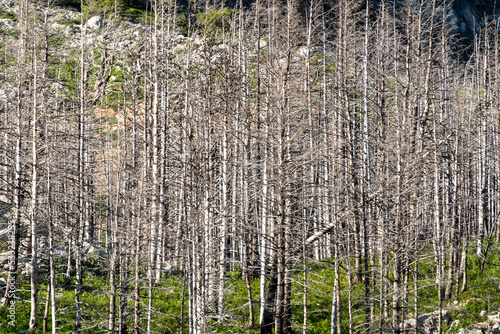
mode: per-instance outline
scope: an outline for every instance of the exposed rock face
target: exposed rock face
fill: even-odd
[[[452,32],[462,35],[462,37],[472,37],[487,21],[500,16],[500,6],[496,5],[496,0],[487,0],[483,1],[475,0],[437,0],[436,4],[439,6],[445,4],[448,8],[446,13],[447,21],[453,25]],[[14,13],[18,13],[18,6],[17,1],[7,0],[0,0],[0,9]],[[79,16],[78,12],[66,10],[58,9],[56,10],[51,10],[51,15],[57,15],[62,17],[74,19]],[[101,16],[95,16],[88,20],[87,26],[92,29],[103,29],[104,21]],[[408,4],[417,6],[420,0],[400,0],[396,2],[400,8]],[[244,0],[243,5],[250,9],[255,0]],[[234,7],[240,1],[228,0],[225,4],[230,7]],[[425,10],[428,14],[430,11],[429,6],[431,5],[431,1],[424,1],[424,7],[427,6]],[[376,9],[382,0],[372,0],[372,6]],[[179,6],[187,5],[187,0],[181,0],[177,2]],[[40,11],[41,5],[30,4]],[[438,13],[435,15],[442,15],[442,13]]]
[[[436,0],[436,6],[444,6],[447,8],[444,15],[445,20],[449,23],[451,29],[451,33],[457,35],[463,39],[471,41],[475,33],[479,32],[486,24],[496,18],[500,17],[500,6],[495,5],[496,1],[492,0],[481,1],[477,0]],[[411,6],[415,12],[419,10],[420,0],[401,0],[397,2],[400,9],[402,9],[400,16],[406,15],[406,6]],[[423,7],[424,15],[430,16],[432,1],[423,1]],[[440,10],[435,13],[438,18],[443,19],[443,12]],[[374,0],[373,4],[374,8],[378,8],[381,0]]]
[[[452,33],[460,35],[462,37],[467,37],[470,41],[476,31],[477,32],[485,25],[486,21],[490,21],[494,18],[500,16],[500,4],[496,5],[497,0],[487,0],[483,1],[477,0],[436,0],[436,6],[446,6],[447,8],[445,15],[446,19],[452,26]],[[401,0],[396,1],[398,8],[403,8],[407,5],[414,6],[415,10],[419,7],[421,0]],[[422,1],[424,8],[424,14],[430,15],[432,1]],[[371,0],[370,2],[375,10],[379,7],[381,0]],[[256,0],[244,0],[243,4],[249,8]],[[226,2],[229,6],[234,5],[239,1],[230,0]],[[442,12],[438,12],[436,16],[443,16]],[[364,7],[364,1],[361,1],[361,7]],[[330,2],[334,6],[336,1]],[[402,13],[401,15],[407,15]]]
[[[485,23],[485,19],[490,20],[500,16],[500,9],[495,0],[477,1],[479,0],[455,0],[453,3],[452,12],[455,18],[460,25],[461,32],[467,34],[472,33],[480,29]]]
[[[436,0],[436,6],[446,6],[447,10],[443,13],[440,9],[434,14],[439,18],[444,18],[449,24],[452,33],[458,35],[461,41],[460,48],[472,41],[475,33],[479,32],[487,23],[500,16],[500,6],[495,6],[496,0],[481,1],[477,0]],[[99,33],[105,28],[111,32],[116,29],[120,29],[120,34],[114,50],[121,52],[125,51],[141,40],[141,36],[146,26],[129,22],[122,23],[120,27],[108,27],[102,16],[94,16],[88,20],[85,26],[87,32]],[[67,44],[70,48],[78,46],[80,30],[80,25],[67,26],[56,22],[80,19],[81,13],[71,10],[54,7],[48,11],[52,29],[56,31],[63,31],[68,38]],[[403,15],[407,15],[406,6],[411,6],[414,11],[419,10],[421,0],[400,0],[395,2],[400,10],[400,18],[404,19]],[[17,1],[7,0],[0,0],[0,9],[17,14],[19,6]],[[0,29],[6,31],[17,29],[17,23],[9,18],[0,19]],[[30,7],[41,15],[45,10],[41,2],[35,3],[30,1]],[[423,1],[423,7],[424,15],[430,15],[432,1]],[[372,13],[377,13],[381,0],[371,0]],[[244,0],[243,5],[250,9],[255,0]],[[229,0],[225,4],[230,7],[236,5],[237,1]],[[364,1],[360,1],[357,10],[363,11]],[[95,43],[93,36],[87,36],[89,44]],[[181,0],[177,2],[179,6],[188,4],[186,0]],[[265,45],[265,41],[261,41],[262,45]],[[303,6],[307,6],[305,1]]]

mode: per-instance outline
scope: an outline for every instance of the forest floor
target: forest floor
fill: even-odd
[[[481,261],[470,254],[469,260],[467,290],[459,292],[458,299],[454,291],[451,298],[443,302],[443,333],[457,333],[462,329],[470,328],[472,324],[489,322],[492,327],[500,307],[500,290],[499,286],[500,268],[500,254],[492,250],[481,274]],[[183,276],[176,272],[169,272],[155,285],[153,306],[159,316],[153,327],[154,332],[165,333],[178,333],[183,326],[183,333],[188,333],[188,293],[187,284],[183,284]],[[236,269],[228,274],[226,307],[228,316],[222,324],[215,320],[210,324],[211,332],[218,333],[258,333],[259,313],[259,278],[256,274],[250,278],[253,295],[252,303],[255,315],[253,328],[248,328],[249,314],[247,288],[240,269]],[[315,334],[330,333],[332,295],[334,274],[332,263],[327,261],[317,262],[310,261],[307,266],[307,291],[308,333]],[[86,306],[85,323],[83,333],[95,333],[105,331],[107,327],[109,307],[108,278],[103,261],[87,262],[83,293],[81,299]],[[351,304],[352,332],[363,332],[365,328],[364,302],[365,298],[363,282],[349,284],[346,273],[341,270],[341,290],[343,333],[349,333],[349,306]],[[419,285],[419,317],[437,313],[438,307],[437,289],[434,274],[436,265],[430,256],[420,262]],[[15,308],[15,326],[9,325],[8,308],[0,308],[0,333],[24,333],[28,327],[30,310],[28,277],[22,277],[17,288],[17,302]],[[65,282],[65,275],[58,275],[57,282],[58,333],[68,333],[74,330],[74,282]],[[302,268],[296,268],[292,284],[292,317],[291,322],[295,332],[302,332],[303,316],[303,275]],[[46,297],[46,279],[39,288],[39,328],[42,328]],[[408,307],[405,315],[406,322],[413,317],[412,295],[414,291],[409,291]],[[128,328],[132,331],[134,301],[128,300]],[[142,316],[146,317],[147,291],[145,283],[142,294]],[[374,296],[376,322],[377,328],[380,323],[379,312],[379,296]],[[386,327],[390,332],[390,319],[387,319]],[[128,290],[133,292],[133,286],[129,286]],[[50,318],[47,329],[50,330]]]

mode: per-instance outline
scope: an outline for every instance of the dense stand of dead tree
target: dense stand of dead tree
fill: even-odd
[[[224,3],[191,1],[183,21],[175,1],[153,1],[147,31],[136,47],[120,53],[107,46],[121,37],[108,31],[110,23],[98,32],[88,32],[83,16],[79,46],[62,57],[53,46],[58,37],[52,30],[50,18],[28,10],[28,0],[21,0],[18,17],[20,33],[15,41],[3,36],[0,85],[10,89],[0,102],[0,189],[3,200],[11,205],[10,219],[15,230],[15,260],[7,275],[19,280],[19,241],[29,238],[27,256],[31,262],[31,328],[36,330],[40,263],[47,260],[48,294],[43,322],[51,321],[54,334],[57,327],[56,275],[65,274],[75,289],[75,333],[89,326],[85,319],[86,306],[81,300],[88,245],[102,249],[109,279],[109,321],[97,325],[111,333],[152,333],[158,325],[153,301],[167,271],[174,268],[183,285],[180,332],[205,333],[218,324],[232,323],[231,310],[226,307],[227,276],[230,271],[240,270],[248,290],[249,328],[260,327],[260,333],[290,333],[294,327],[308,331],[308,261],[331,261],[335,273],[334,286],[325,292],[331,293],[331,333],[374,331],[389,326],[398,334],[405,315],[419,316],[419,263],[423,252],[433,254],[440,306],[467,289],[467,255],[471,247],[484,266],[491,245],[499,242],[500,115],[498,22],[493,20],[478,29],[468,56],[457,56],[444,2],[416,0],[398,6],[396,1],[347,1],[298,3],[294,1],[258,0],[250,9],[237,2],[237,10],[223,14]],[[352,306],[350,292],[345,305],[341,303],[340,276],[364,285],[364,329],[353,328],[353,314],[343,320],[341,310]],[[291,311],[292,279],[302,281],[303,307],[303,320],[298,321]],[[66,266],[56,266],[55,247],[67,249]],[[49,240],[47,253],[39,253],[41,237]],[[100,34],[102,43],[88,43],[89,34]],[[260,276],[260,289],[253,292],[250,282]],[[198,10],[214,14],[215,20],[203,18]],[[180,21],[188,37],[178,35]]]

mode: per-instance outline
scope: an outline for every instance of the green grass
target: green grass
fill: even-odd
[[[237,13],[237,10],[225,7],[220,9],[213,9],[209,11],[205,12],[199,12],[197,16],[197,24],[201,30],[199,31],[204,31],[204,29],[207,29],[206,33],[211,34],[217,34],[221,33],[223,29],[227,32],[231,31],[230,30],[230,24],[233,19]]]
[[[146,24],[151,14],[146,12],[144,9],[140,8],[125,7],[127,8],[122,8],[120,15],[122,19],[133,22],[134,23],[142,23]]]
[[[57,21],[58,24],[66,26],[75,25],[80,25],[81,23],[81,18],[74,19],[70,19],[62,18]]]
[[[449,322],[444,324],[444,330],[450,333],[456,333],[459,329],[488,319],[479,315],[484,309],[489,314],[496,312],[500,306],[500,299],[498,291],[498,277],[500,277],[500,254],[495,250],[490,250],[488,257],[489,262],[484,265],[483,273],[480,272],[481,263],[471,249],[468,262],[469,288],[460,294],[456,304],[453,303],[455,296],[443,302]],[[256,273],[251,278],[252,300],[255,328],[247,329],[249,317],[247,290],[241,270],[238,269],[227,274],[226,314],[231,315],[221,324],[213,313],[209,322],[210,330],[215,333],[258,333],[259,313],[259,277]],[[109,305],[109,283],[106,264],[99,260],[85,261],[84,287],[81,297],[83,309],[83,333],[94,333],[106,330]],[[308,262],[308,333],[315,334],[328,333],[330,329],[332,295],[334,274],[332,262],[312,262]],[[181,326],[181,306],[183,286],[181,277],[171,274],[155,284],[153,305],[156,311],[153,326],[153,331],[169,333],[178,331]],[[432,257],[427,256],[419,262],[419,295],[420,315],[435,311],[438,307],[437,288],[435,284],[435,265]],[[70,283],[65,284],[63,276],[59,275],[57,279],[57,288],[58,326],[61,333],[72,332],[74,324],[74,276]],[[16,318],[15,327],[8,326],[7,308],[0,308],[0,333],[20,333],[28,328],[29,314],[29,280],[22,278],[18,287],[19,300],[16,305]],[[303,321],[303,278],[302,265],[297,265],[292,276],[292,327],[299,331]],[[363,333],[365,320],[364,311],[364,289],[363,282],[352,284],[351,301],[353,308],[353,328]],[[341,305],[343,326],[343,332],[348,334],[348,283],[345,270],[340,268]],[[42,317],[46,293],[46,281],[40,285],[39,300],[39,328],[42,329]],[[147,281],[141,284],[141,314],[144,320],[148,300]],[[184,330],[188,331],[188,288],[185,284],[184,297]],[[413,284],[411,274],[409,280],[409,307],[406,318],[412,317],[413,298],[412,294]],[[128,317],[128,327],[133,328],[133,315]],[[134,303],[131,299],[127,305],[132,311]],[[380,310],[377,302],[374,310],[377,316]],[[131,293],[134,288],[132,280],[128,289]],[[388,285],[392,284],[392,275],[388,276]],[[454,320],[459,320],[458,325],[450,326]],[[379,294],[378,280],[375,295]],[[141,321],[141,327],[145,326],[145,320]],[[343,261],[342,268],[347,264]]]

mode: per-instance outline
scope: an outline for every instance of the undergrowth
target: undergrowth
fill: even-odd
[[[471,251],[468,258],[468,285],[466,290],[443,302],[444,314],[443,330],[449,333],[456,333],[460,329],[478,322],[487,321],[487,317],[480,313],[495,314],[500,307],[498,280],[500,276],[500,256],[496,250],[491,251],[481,273],[481,262]],[[254,328],[248,328],[249,318],[248,292],[241,268],[228,273],[226,285],[227,289],[225,315],[222,323],[215,313],[215,308],[208,315],[210,329],[216,333],[258,333],[259,313],[259,277],[257,272],[250,276],[254,317]],[[152,331],[163,333],[178,332],[183,325],[184,333],[188,333],[188,285],[178,272],[166,275],[155,284],[153,305],[155,312]],[[308,334],[330,333],[330,328],[334,274],[334,269],[331,261],[314,262],[310,261],[307,266],[307,318]],[[109,306],[109,281],[105,264],[100,261],[87,261],[81,298],[83,312],[82,333],[95,333],[107,329]],[[22,333],[28,328],[30,307],[29,280],[26,276],[20,278],[17,288],[17,299],[15,311],[15,326],[9,326],[8,308],[0,308],[0,333]],[[429,256],[419,261],[419,314],[433,313],[438,309],[438,294],[435,278],[435,265],[433,257]],[[75,303],[74,296],[74,280],[67,282],[64,274],[58,274],[57,279],[57,318],[58,332],[67,333],[74,330]],[[295,332],[302,332],[304,303],[303,266],[297,266],[292,277],[292,295],[291,304],[292,312],[291,325]],[[365,293],[363,281],[352,282],[351,299],[353,326],[354,332],[365,332]],[[349,286],[344,260],[340,269],[341,307],[343,333],[348,333],[349,306]],[[376,276],[375,292],[370,296],[375,298],[374,308],[376,321],[371,327],[376,328],[380,325],[390,327],[390,320],[380,322],[379,282]],[[142,282],[140,292],[141,328],[145,328],[148,297],[147,282]],[[39,285],[39,330],[41,334],[46,297],[47,280]],[[413,275],[409,275],[408,307],[404,313],[406,319],[413,317]],[[127,303],[129,311],[127,327],[133,330],[133,312],[134,302],[130,297]],[[131,295],[134,289],[133,279],[126,288]],[[183,313],[181,316],[182,300],[184,300]],[[48,330],[50,330],[51,324],[49,315]],[[389,285],[393,278],[389,275]],[[389,299],[389,313],[391,303]]]

